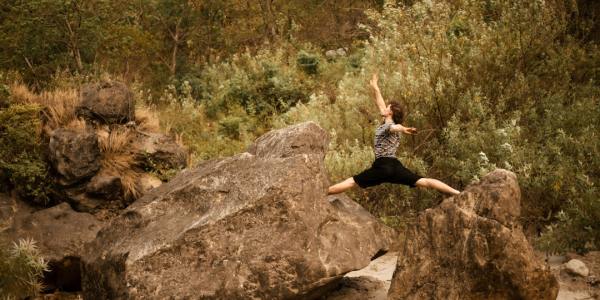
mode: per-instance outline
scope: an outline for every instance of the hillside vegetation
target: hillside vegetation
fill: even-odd
[[[403,137],[398,156],[403,163],[420,174],[441,179],[461,189],[496,167],[516,172],[523,194],[522,223],[539,248],[555,251],[573,250],[586,251],[600,248],[600,136],[600,55],[595,12],[600,11],[593,1],[526,0],[446,1],[287,1],[263,0],[254,2],[236,1],[37,1],[10,1],[0,4],[0,120],[0,141],[11,131],[16,140],[0,144],[0,181],[7,187],[25,189],[28,196],[44,195],[50,184],[42,181],[47,170],[36,150],[41,129],[35,117],[45,104],[18,101],[19,90],[74,95],[82,84],[108,78],[126,81],[135,92],[136,101],[149,122],[178,135],[192,152],[194,163],[243,151],[256,137],[269,130],[312,119],[333,135],[326,161],[332,182],[351,176],[369,166],[373,159],[372,136],[379,119],[366,83],[373,72],[379,73],[384,99],[404,101],[409,111],[406,123],[419,129],[419,135]],[[388,223],[401,228],[419,212],[441,201],[441,194],[386,184],[365,190],[353,189],[349,195]],[[65,104],[53,103],[46,108],[68,107],[69,97],[64,97]],[[28,121],[33,126],[18,127]]]

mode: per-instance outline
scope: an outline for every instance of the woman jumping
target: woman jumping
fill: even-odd
[[[402,165],[395,155],[400,141],[400,133],[411,135],[416,133],[416,128],[402,126],[405,112],[401,103],[393,101],[387,107],[378,86],[378,77],[375,73],[370,81],[370,85],[374,93],[374,100],[381,114],[384,119],[384,123],[378,126],[375,133],[374,144],[375,160],[370,168],[358,174],[328,188],[328,194],[335,194],[343,192],[357,185],[362,188],[378,185],[382,183],[390,183],[403,184],[411,187],[432,188],[445,193],[453,195],[459,194],[459,191],[438,180],[430,178],[424,178],[411,172]]]

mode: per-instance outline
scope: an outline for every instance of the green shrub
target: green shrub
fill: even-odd
[[[282,48],[275,51],[262,51],[254,55],[247,53],[234,56],[230,61],[209,66],[204,71],[202,75],[204,85],[202,99],[196,99],[201,103],[205,104],[208,116],[214,119],[218,118],[220,113],[228,113],[232,108],[243,107],[247,115],[263,118],[267,116],[285,111],[297,103],[307,101],[314,85],[313,81],[304,74],[290,60]]]
[[[3,174],[4,179],[9,183],[12,188],[16,189],[21,196],[40,204],[48,204],[49,198],[50,184],[46,178],[48,174],[48,166],[44,158],[39,131],[40,129],[40,113],[41,107],[34,105],[17,105],[12,105],[5,109],[0,110],[0,170]]]
[[[42,287],[41,279],[43,275],[43,272],[47,271],[47,264],[41,256],[33,240],[20,240],[11,246],[4,242],[0,242],[0,299],[22,299],[35,296],[41,291]]]
[[[0,83],[0,109],[8,107],[10,104],[9,98],[10,96],[10,92],[8,86],[4,85],[5,84]]]
[[[294,48],[275,50],[264,50],[256,54],[244,53],[235,56],[229,61],[211,65],[204,69],[192,82],[184,81],[177,85],[169,85],[160,97],[160,101],[148,100],[147,93],[141,94],[142,101],[148,103],[158,103],[157,110],[163,127],[180,135],[193,154],[193,160],[200,160],[230,155],[243,151],[254,139],[272,128],[271,120],[273,116],[286,111],[299,103],[307,102],[317,83],[314,78],[304,73],[293,60]]]
[[[303,50],[297,53],[297,63],[300,68],[307,74],[310,75],[314,75],[318,74],[319,70],[319,58],[317,55],[311,54]]]
[[[418,1],[410,6],[387,5],[383,11],[369,13],[374,26],[369,29],[373,36],[365,46],[360,70],[345,73],[338,85],[334,102],[324,93],[315,92],[308,103],[296,105],[274,121],[277,127],[307,120],[315,121],[328,130],[336,133],[336,143],[330,150],[328,168],[334,182],[353,175],[369,165],[373,158],[367,154],[372,144],[373,130],[379,122],[367,83],[371,73],[378,71],[384,99],[404,101],[409,111],[406,124],[419,128],[419,136],[402,136],[399,157],[403,163],[424,176],[438,178],[460,189],[495,168],[505,168],[517,173],[522,191],[522,220],[525,226],[542,230],[550,225],[552,229],[545,233],[546,241],[554,239],[561,250],[580,249],[585,245],[598,247],[598,227],[590,225],[598,218],[593,210],[597,205],[597,187],[600,183],[600,148],[598,134],[600,130],[600,88],[597,83],[597,67],[600,63],[600,52],[596,45],[583,43],[568,35],[565,13],[551,3],[544,1],[473,1]],[[379,216],[408,216],[440,200],[440,194],[383,185],[375,188],[352,191],[353,196]],[[596,196],[588,196],[595,190]]]
[[[557,219],[553,224],[547,226],[545,232],[539,239],[537,243],[541,249],[551,252],[560,252],[566,249],[573,250],[582,253],[600,248],[600,224],[598,221],[600,218],[600,201],[598,188],[590,185],[589,181],[584,179],[579,183],[584,185],[587,189],[585,193],[577,198],[568,200],[564,211],[562,210],[556,215]]]
[[[239,140],[240,136],[240,131],[242,124],[244,120],[240,117],[236,116],[226,116],[218,122],[219,126],[218,132],[227,138]]]

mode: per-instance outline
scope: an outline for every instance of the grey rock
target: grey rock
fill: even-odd
[[[325,56],[329,59],[333,60],[333,59],[337,58],[338,54],[336,50],[328,50],[327,52],[326,50]]]
[[[88,84],[82,87],[80,93],[80,104],[77,108],[76,112],[78,116],[104,124],[124,124],[135,120],[135,102],[133,94],[127,86],[123,83],[115,81],[106,81],[98,83]]]
[[[76,212],[66,203],[62,203],[53,207],[33,212],[27,205],[21,203],[15,213],[10,227],[0,233],[0,239],[10,242],[15,242],[21,239],[33,239],[38,247],[42,256],[48,263],[50,271],[44,274],[44,283],[46,291],[59,288],[75,290],[80,288],[80,258],[84,244],[94,239],[96,234],[103,224],[90,214]]]
[[[142,192],[142,194],[145,194],[155,188],[159,187],[163,183],[160,179],[153,175],[148,173],[145,173],[141,175],[138,183]]]
[[[102,223],[97,220],[91,214],[75,212],[68,203],[61,203],[61,204],[45,209],[30,213],[25,212],[16,217],[10,229],[6,230],[6,234],[14,240],[20,239],[31,238],[36,241],[43,256],[49,260],[60,260],[67,256],[79,256],[84,244],[94,239],[96,234],[101,227]]]
[[[548,257],[547,258],[547,263],[552,266],[560,265],[566,262],[567,259],[566,256],[558,255],[552,255]]]
[[[67,185],[92,177],[100,168],[100,151],[95,133],[91,131],[80,132],[75,130],[63,128],[59,128],[52,132],[49,143],[49,158],[52,166],[61,176],[60,184]]]
[[[558,294],[556,300],[585,300],[594,299],[596,298],[591,296],[589,292],[584,290],[574,291],[569,290],[565,289],[561,289]]]
[[[585,264],[585,263],[580,260],[576,259],[570,259],[565,265],[565,270],[569,273],[573,275],[584,277],[587,277],[589,274],[589,270]]]
[[[6,194],[0,193],[0,233],[2,232],[11,226],[18,208],[15,199]]]
[[[468,187],[459,195],[446,199],[438,206],[424,211],[418,216],[414,225],[409,229],[403,242],[404,246],[399,255],[397,266],[388,295],[389,299],[556,299],[559,287],[557,280],[547,267],[535,256],[532,248],[527,241],[517,221],[520,213],[520,192],[516,177],[513,173],[505,170],[496,170],[485,176],[480,182]]]
[[[86,188],[86,192],[91,195],[101,197],[104,199],[113,200],[117,200],[122,198],[123,194],[123,186],[120,177],[106,174],[98,173],[87,183]]]
[[[171,170],[180,170],[186,167],[189,155],[187,149],[176,141],[174,137],[158,133],[145,133],[139,135],[137,141],[134,145],[136,158],[143,166],[147,170],[155,171],[160,174],[168,172]]]
[[[323,291],[340,280],[345,273],[368,265],[372,257],[387,250],[394,232],[353,201],[343,195],[327,197],[326,190],[329,184],[323,161],[328,142],[327,133],[314,123],[304,123],[268,133],[257,140],[248,153],[206,162],[193,169],[185,170],[170,181],[154,189],[131,205],[107,227],[99,232],[97,239],[88,245],[83,265],[83,295],[89,299],[182,299],[186,298],[217,299],[305,299],[319,297]]]

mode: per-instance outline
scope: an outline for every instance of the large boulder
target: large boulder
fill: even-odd
[[[540,260],[536,258],[518,223],[520,212],[520,191],[515,174],[505,170],[496,170],[486,176],[478,183],[470,186],[461,194],[445,200],[439,206],[425,211],[418,216],[416,223],[407,231],[387,299],[556,299],[558,291],[558,284],[556,279]]]
[[[366,266],[372,258],[386,251],[389,246],[393,232],[353,201],[344,196],[326,197],[328,182],[323,162],[328,140],[326,132],[314,123],[305,123],[271,132],[258,139],[248,152],[224,159],[208,161],[193,169],[188,169],[135,202],[106,228],[100,231],[95,241],[87,246],[88,252],[82,264],[84,298],[93,299],[282,299],[319,297],[319,291],[338,280],[346,273]]]
[[[80,104],[77,108],[76,112],[78,116],[104,124],[122,124],[135,120],[135,102],[132,91],[123,83],[115,81],[104,81],[104,82],[88,84],[82,87],[80,93]]]
[[[57,288],[69,290],[80,290],[80,258],[85,244],[93,240],[103,224],[90,214],[76,212],[66,203],[62,203],[53,207],[33,212],[27,205],[18,200],[13,200],[14,205],[13,214],[10,224],[0,232],[0,239],[7,241],[17,241],[21,239],[33,239],[38,247],[42,256],[48,262],[49,270],[45,275],[44,283],[49,290]]]
[[[61,176],[60,182],[64,185],[69,185],[91,177],[100,169],[101,165],[100,161],[101,156],[96,135],[93,131],[81,131],[64,128],[59,128],[52,132],[49,143],[49,158],[53,167]]]

